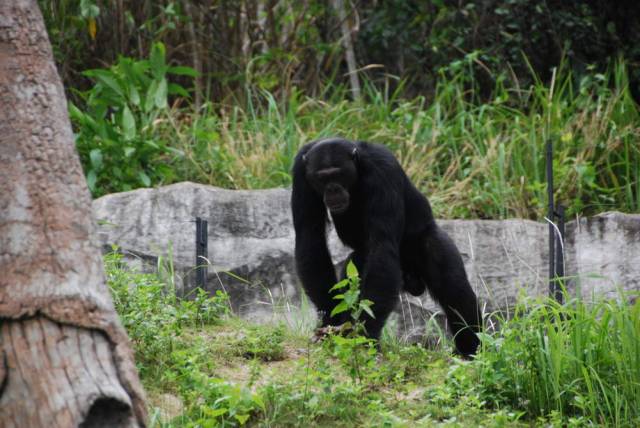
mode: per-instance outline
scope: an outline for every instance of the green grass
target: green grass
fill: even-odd
[[[474,95],[474,82],[469,79],[464,67],[443,71],[433,99],[402,98],[402,84],[396,92],[390,92],[385,85],[365,84],[363,102],[349,101],[348,89],[329,85],[321,98],[311,99],[294,92],[288,99],[278,100],[271,93],[247,90],[246,97],[229,105],[206,105],[199,111],[174,107],[157,112],[153,123],[145,128],[144,147],[164,147],[162,153],[144,159],[145,176],[152,177],[152,185],[188,180],[229,188],[265,188],[289,185],[292,159],[299,146],[316,138],[335,135],[385,144],[393,150],[413,181],[431,199],[437,216],[448,218],[495,218],[516,217],[540,219],[545,211],[545,142],[550,139],[555,145],[554,162],[557,199],[569,207],[568,216],[614,210],[640,212],[640,118],[637,107],[630,95],[624,64],[618,64],[607,74],[593,74],[577,81],[569,70],[560,69],[549,85],[539,81],[529,88],[520,88],[515,78],[497,80],[493,98],[482,102]],[[98,140],[90,140],[91,129],[85,140],[87,154]],[[115,175],[102,171],[111,181]]]
[[[484,334],[481,354],[473,361],[462,361],[451,357],[449,340],[441,337],[434,350],[401,342],[388,329],[383,336],[380,353],[358,337],[331,337],[320,344],[310,342],[312,329],[273,324],[255,325],[233,316],[223,293],[210,298],[199,292],[187,300],[175,297],[170,282],[155,274],[140,274],[128,271],[121,264],[117,255],[109,255],[106,260],[108,281],[121,318],[131,338],[143,384],[148,392],[151,426],[174,427],[252,426],[261,427],[307,426],[346,427],[358,426],[403,427],[599,426],[633,427],[640,423],[640,304],[608,301],[585,302],[572,300],[564,306],[545,300],[529,301],[517,307],[510,320],[499,320],[501,331]]]
[[[478,362],[480,366],[480,380],[484,389],[484,395],[499,407],[504,405],[524,409],[530,416],[544,416],[551,411],[557,412],[562,418],[575,418],[614,427],[637,426],[640,422],[640,303],[629,304],[630,296],[621,295],[619,301],[598,300],[588,303],[580,299],[570,299],[564,306],[548,299],[528,302],[518,307],[513,318],[504,323],[498,335],[487,335],[484,339],[484,352]]]

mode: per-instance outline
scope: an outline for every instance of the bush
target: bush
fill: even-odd
[[[610,426],[638,426],[640,416],[640,303],[629,304],[629,296],[621,295],[618,301],[601,300],[594,302],[586,302],[578,298],[561,305],[552,300],[529,302],[518,307],[512,320],[506,321],[496,335],[483,335],[483,350],[478,359],[481,389],[483,398],[498,407],[504,406],[525,411],[530,418],[556,414],[564,421],[576,418]]]
[[[214,324],[229,313],[229,304],[227,295],[219,291],[212,298],[202,289],[196,289],[190,298],[178,298],[175,293],[158,274],[145,274],[132,272],[123,265],[121,254],[114,252],[105,256],[105,264],[107,283],[110,288],[118,314],[136,350],[136,362],[142,376],[160,380],[172,365],[183,360],[180,350],[182,341],[181,336],[184,328]]]
[[[70,104],[70,116],[76,132],[76,145],[85,169],[88,186],[94,196],[100,196],[107,193],[130,190],[134,188],[172,180],[174,174],[173,169],[165,164],[173,157],[182,155],[161,137],[162,133],[157,131],[166,119],[169,96],[174,95],[188,98],[189,94],[182,86],[168,82],[168,74],[195,75],[194,71],[187,67],[170,67],[165,63],[165,47],[159,42],[153,46],[149,59],[137,61],[121,56],[116,64],[107,69],[86,70],[83,74],[96,83],[87,92],[78,92],[82,105]]]

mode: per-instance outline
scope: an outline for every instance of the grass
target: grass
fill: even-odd
[[[537,80],[530,87],[522,88],[515,76],[498,78],[491,99],[479,100],[468,69],[474,61],[473,55],[442,71],[433,98],[403,98],[403,84],[397,81],[393,92],[389,81],[378,84],[365,81],[362,101],[350,101],[348,88],[328,83],[322,96],[312,100],[294,89],[286,99],[278,99],[271,93],[247,87],[245,97],[229,105],[206,104],[197,111],[185,105],[183,88],[171,84],[165,92],[156,89],[166,86],[166,74],[186,67],[164,67],[162,45],[158,45],[148,60],[135,61],[125,58],[109,69],[87,71],[87,75],[96,81],[94,88],[81,94],[85,104],[70,108],[77,137],[77,143],[93,195],[188,180],[229,188],[264,188],[289,185],[292,159],[301,145],[314,139],[337,135],[389,145],[419,189],[430,197],[437,215],[446,218],[541,218],[545,210],[545,142],[553,141],[556,199],[568,206],[568,216],[612,210],[640,212],[640,115],[629,91],[625,63],[619,62],[606,74],[589,73],[580,79],[562,66],[548,84]],[[155,84],[159,74],[164,86]],[[161,64],[157,71],[150,64]]]
[[[330,337],[320,344],[310,343],[311,328],[273,324],[255,325],[231,315],[225,294],[209,297],[199,292],[187,299],[177,298],[161,275],[130,273],[115,254],[106,257],[106,270],[116,307],[134,345],[137,365],[150,400],[151,427],[216,427],[245,426],[268,427],[303,426],[349,427],[354,426],[407,427],[412,426],[483,427],[518,426],[605,426],[628,427],[640,425],[640,304],[599,300],[589,303],[572,299],[564,306],[545,300],[527,301],[516,308],[510,320],[498,319],[501,329],[483,334],[483,349],[473,362],[452,358],[450,341],[442,336],[434,349],[402,343],[389,329],[384,333],[380,353],[359,337]]]
[[[540,219],[545,211],[545,142],[550,139],[554,144],[556,198],[569,207],[568,216],[614,210],[640,212],[640,116],[629,92],[624,64],[619,64],[607,74],[594,74],[577,81],[569,70],[559,69],[549,84],[538,81],[530,88],[520,88],[515,79],[498,79],[492,100],[480,102],[474,94],[474,82],[469,80],[464,69],[444,70],[433,99],[402,99],[400,88],[395,92],[367,83],[363,102],[349,101],[346,88],[329,86],[323,99],[309,99],[295,92],[286,100],[277,100],[271,93],[247,91],[246,98],[230,106],[206,105],[198,112],[175,108],[168,111],[154,123],[153,134],[173,150],[155,161],[174,170],[169,181],[189,180],[229,188],[265,188],[289,185],[292,158],[300,145],[317,138],[334,135],[382,143],[393,150],[413,181],[431,200],[437,216],[447,218],[498,218],[515,217]]]
[[[485,392],[496,404],[522,408],[531,416],[543,416],[553,410],[564,418],[575,418],[614,427],[636,426],[640,419],[640,304],[632,303],[621,293],[619,301],[597,300],[589,304],[579,299],[571,299],[563,306],[549,299],[528,302],[518,307],[513,318],[503,324],[499,334],[486,336],[483,342],[485,347],[482,357],[479,361],[481,382]]]

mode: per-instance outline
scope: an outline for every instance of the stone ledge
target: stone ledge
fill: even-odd
[[[296,277],[293,258],[294,236],[289,204],[290,193],[288,189],[248,190],[227,190],[205,185],[186,182],[155,189],[141,189],[102,197],[93,202],[93,212],[98,224],[98,237],[105,250],[115,244],[141,266],[154,265],[158,257],[172,258],[177,271],[186,279],[184,287],[189,288],[192,281],[190,275],[195,257],[195,216],[208,220],[210,265],[207,283],[209,291],[223,288],[230,294],[233,306],[239,315],[256,320],[265,320],[280,316],[274,308],[300,308],[301,290]],[[438,222],[450,235],[461,251],[471,283],[488,310],[500,309],[513,304],[521,293],[531,296],[547,294],[547,250],[547,225],[527,220],[510,219],[506,220],[442,220]],[[568,223],[565,247],[568,274],[577,276],[571,286],[579,286],[583,296],[599,295],[612,296],[620,289],[640,291],[640,215],[605,213],[591,218],[583,218]],[[398,311],[404,331],[438,309],[428,295],[417,298],[406,294]],[[348,253],[331,230],[329,239],[331,252],[337,265],[343,261]],[[244,278],[245,283],[232,275]]]

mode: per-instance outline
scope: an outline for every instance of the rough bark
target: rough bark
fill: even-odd
[[[127,336],[118,319],[105,283],[100,253],[94,240],[90,198],[73,141],[63,89],[54,65],[50,45],[36,0],[2,0],[0,4],[0,407],[0,424],[7,427],[70,426],[142,426],[146,420],[144,394],[138,378]]]
[[[200,51],[200,47],[196,31],[196,25],[193,23],[202,15],[196,10],[195,14],[191,5],[192,0],[185,0],[183,3],[186,13],[189,18],[187,23],[187,27],[190,39],[190,48],[192,55],[192,63],[193,67],[198,73],[194,80],[194,100],[195,106],[199,109],[202,105],[203,84],[202,69],[202,64]]]
[[[342,38],[342,42],[345,49],[345,58],[347,63],[348,71],[352,93],[354,99],[360,99],[361,91],[358,73],[353,40],[352,39],[352,33],[347,18],[344,2],[343,0],[333,0],[334,6],[337,12],[341,24]]]

